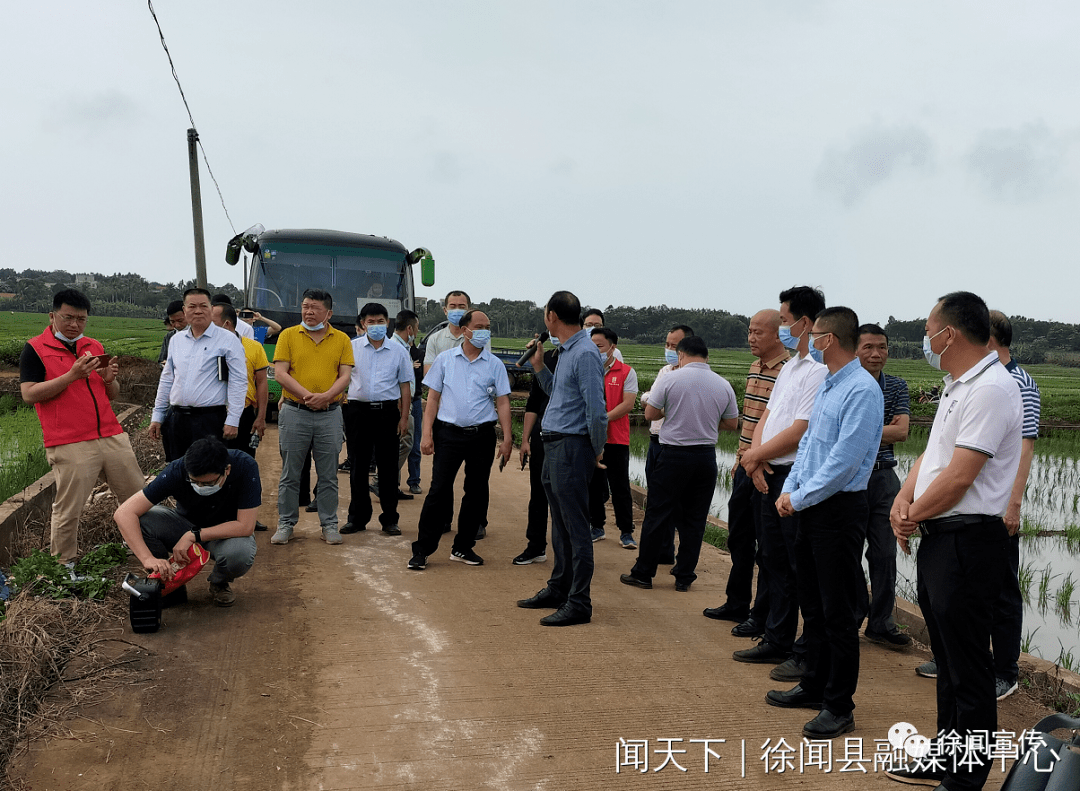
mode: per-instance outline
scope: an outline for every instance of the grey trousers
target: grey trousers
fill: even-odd
[[[209,573],[209,582],[217,584],[231,581],[247,573],[252,566],[257,551],[256,540],[252,535],[207,541],[205,545],[215,563],[214,569]],[[157,504],[139,519],[143,538],[151,553],[158,558],[167,559],[183,534],[195,527],[193,523],[170,508]]]
[[[294,528],[299,518],[299,484],[305,459],[311,451],[318,478],[316,502],[322,529],[338,526],[338,483],[337,468],[343,436],[341,408],[317,412],[303,410],[285,403],[279,412],[279,447],[282,463],[278,497],[278,527]],[[367,460],[353,460],[353,462],[366,464]]]

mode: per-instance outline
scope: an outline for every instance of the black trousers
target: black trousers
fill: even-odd
[[[546,492],[543,486],[542,475],[545,456],[545,447],[540,435],[539,421],[538,420],[529,438],[530,452],[529,463],[530,487],[530,497],[528,505],[528,516],[526,532],[527,544],[527,551],[531,553],[546,553],[549,510],[549,505]]]
[[[679,551],[672,571],[677,583],[691,584],[697,577],[696,569],[710,506],[717,480],[716,449],[712,445],[684,447],[662,444],[652,474],[652,487],[640,537],[638,558],[631,572],[634,577],[650,580],[655,576],[665,537],[673,523],[679,534]]]
[[[765,625],[765,639],[773,645],[785,650],[792,650],[797,630],[799,606],[795,558],[795,546],[800,514],[787,517],[780,517],[775,505],[790,472],[791,466],[772,465],[773,474],[766,473],[769,493],[761,495],[762,554],[763,564],[767,572],[769,587],[769,613]]]
[[[609,498],[609,489],[615,517],[615,522],[621,534],[633,534],[633,504],[629,476],[629,467],[630,453],[628,445],[606,443],[604,453],[603,462],[606,466],[606,470],[597,468],[590,483],[590,519],[592,528],[603,529],[606,523],[606,504]]]
[[[893,615],[895,609],[896,565],[897,542],[893,533],[889,515],[896,496],[902,486],[893,468],[872,471],[867,487],[868,517],[866,536],[866,556],[870,582],[870,592],[865,585],[860,586],[856,617],[859,624],[867,617],[867,628],[878,633],[887,633],[895,631],[896,627]]]
[[[477,530],[487,510],[489,498],[489,481],[496,443],[495,424],[485,424],[473,429],[464,429],[436,420],[433,431],[434,453],[430,486],[421,511],[418,527],[418,540],[412,544],[413,553],[426,557],[436,552],[445,526],[452,519],[454,500],[454,481],[464,463],[464,491],[458,516],[458,526],[453,545],[453,550],[468,551],[475,547]],[[380,472],[380,481],[394,482],[396,475],[392,472],[385,477]]]
[[[866,590],[861,561],[868,512],[866,491],[838,492],[822,502],[801,510],[795,547],[799,604],[802,610],[807,669],[800,683],[809,694],[822,698],[824,709],[838,715],[849,715],[854,709],[853,696],[857,686],[859,671],[859,645],[858,622],[855,615],[859,590]]]
[[[1021,651],[1023,622],[1023,600],[1019,585],[1018,575],[1019,565],[1019,534],[1010,537],[1006,546],[1006,572],[1002,581],[1001,592],[993,609],[993,622],[991,634],[996,677],[1013,684],[1018,680],[1018,659]]]
[[[214,437],[224,442],[223,431],[227,414],[227,406],[189,409],[171,406],[167,411],[161,427],[163,448],[167,462],[182,458],[188,449],[196,440],[206,437]]]
[[[676,528],[673,523],[666,527],[666,532],[660,536],[661,546],[658,556],[661,563],[674,563],[674,539]],[[647,452],[645,467],[646,489],[651,492],[651,473],[656,463],[660,450],[660,444],[658,435],[650,434],[650,440]],[[646,501],[646,511],[648,507],[648,501]]]
[[[239,423],[237,436],[226,443],[229,448],[244,451],[254,458],[255,456],[255,450],[250,447],[250,439],[253,432],[253,426],[255,419],[255,409],[254,405],[249,405],[242,411]]]
[[[917,559],[918,596],[938,666],[937,691],[937,728],[947,733],[954,730],[962,737],[977,731],[994,732],[997,728],[997,707],[993,659],[989,649],[994,604],[1000,596],[1002,581],[1007,573],[1006,553],[1009,539],[1003,521],[997,520],[967,527],[961,530],[924,536],[919,543]],[[982,788],[991,768],[989,764],[972,768],[958,767],[954,770],[949,760],[946,783],[950,791]]]
[[[768,614],[769,600],[767,572],[761,562],[759,544],[761,497],[752,480],[741,466],[737,466],[733,477],[731,494],[728,503],[728,548],[731,557],[732,567],[726,587],[726,601],[729,606],[742,610],[748,610],[753,601],[753,617],[760,623],[764,623]],[[755,565],[758,565],[758,584],[756,598],[752,596]]]
[[[397,460],[399,443],[397,428],[400,418],[399,406],[384,403],[379,409],[363,402],[347,402],[343,408],[344,425],[349,459],[370,459],[374,453],[378,473],[381,513],[379,519],[383,527],[398,524]],[[367,525],[374,513],[368,483],[368,466],[353,463],[350,470],[350,501],[347,520],[358,527]]]

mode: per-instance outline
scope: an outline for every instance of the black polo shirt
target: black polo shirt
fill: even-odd
[[[200,529],[236,520],[238,511],[261,506],[261,481],[257,462],[243,450],[228,450],[230,471],[220,491],[210,496],[199,495],[192,487],[182,458],[173,461],[151,482],[144,488],[143,493],[152,504],[159,504],[170,496],[176,499],[178,513]]]

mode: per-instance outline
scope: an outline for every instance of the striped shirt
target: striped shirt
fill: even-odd
[[[742,453],[750,448],[755,430],[761,416],[767,407],[774,384],[781,368],[791,358],[785,349],[782,354],[768,361],[757,359],[751,365],[747,379],[740,424],[739,446],[737,450],[736,465],[740,462]]]
[[[1029,374],[1017,364],[1015,360],[1011,360],[1004,366],[1019,384],[1023,405],[1023,418],[1022,439],[1037,439],[1039,434],[1039,427],[1041,412],[1041,396],[1038,386]]]
[[[835,373],[829,373],[818,391],[807,429],[800,441],[795,461],[783,488],[789,494],[792,507],[798,511],[820,503],[839,492],[862,491],[866,489],[882,435],[883,393],[871,375],[863,369],[859,360],[855,359]]]
[[[910,415],[909,389],[906,381],[902,378],[882,373],[878,376],[878,383],[882,389],[884,400],[884,416],[883,425],[888,426],[897,415]],[[893,443],[880,446],[876,459],[877,463],[888,463],[890,467],[896,466]]]

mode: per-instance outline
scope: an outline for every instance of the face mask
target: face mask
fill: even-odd
[[[222,487],[220,483],[212,485],[199,485],[194,482],[190,482],[193,489],[196,493],[202,496],[210,496],[220,491]]]
[[[375,324],[377,325],[369,325],[366,329],[366,333],[369,340],[378,342],[383,340],[386,338],[388,325]]]
[[[809,357],[816,362],[823,364],[823,351],[818,349],[812,345],[809,348]]]
[[[549,341],[552,347],[556,348],[560,346],[560,341],[558,337],[552,335],[549,337]]]
[[[301,321],[301,325],[310,332],[316,332],[321,330],[325,327],[325,323],[321,322],[317,325],[310,325],[305,322]]]
[[[679,362],[678,355],[677,351],[669,349],[665,349],[665,361],[669,364],[673,366],[678,366]]]
[[[456,327],[460,326],[460,322],[467,311],[460,309],[452,309],[447,312],[447,317],[450,324]]]
[[[490,340],[491,334],[490,330],[477,329],[472,331],[472,336],[469,340],[473,346],[479,349],[483,349]]]
[[[923,354],[928,364],[935,369],[941,370],[941,360],[942,356],[949,347],[939,354],[934,353],[931,349],[931,341],[949,327],[945,327],[933,336],[928,336],[924,335],[923,342]]]
[[[74,343],[83,338],[85,334],[81,333],[77,336],[73,338],[68,338],[61,333],[54,330],[54,334],[57,339],[63,342],[69,343]]]
[[[802,334],[798,336],[792,336],[790,326],[783,325],[779,327],[779,337],[780,341],[784,347],[791,350],[795,350],[798,347]]]

